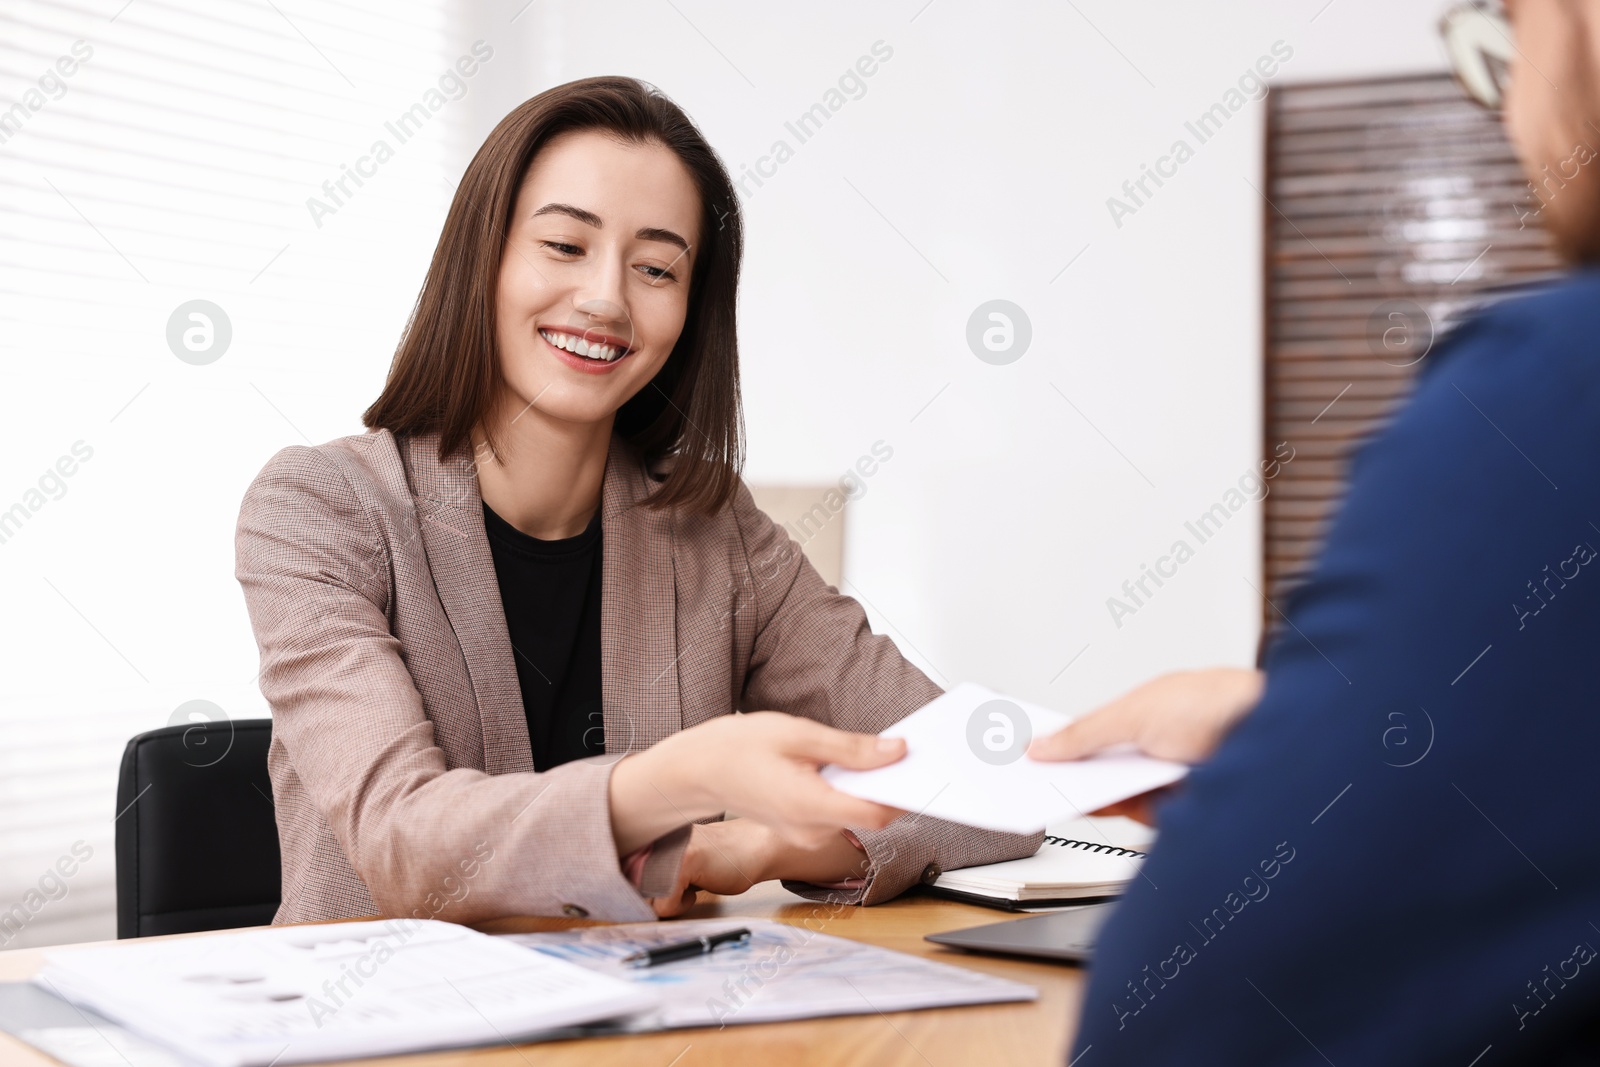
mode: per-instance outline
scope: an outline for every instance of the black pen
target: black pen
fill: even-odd
[[[673,961],[705,955],[710,953],[720,946],[730,944],[741,947],[749,944],[752,935],[748,928],[738,928],[721,933],[635,952],[623,958],[623,962],[629,963],[638,968],[649,967]]]

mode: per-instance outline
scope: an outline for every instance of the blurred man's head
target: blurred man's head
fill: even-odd
[[[1527,175],[1541,196],[1541,218],[1562,255],[1575,263],[1600,263],[1600,0],[1507,0],[1505,7],[1511,19],[1515,48],[1510,58],[1503,107],[1506,130]]]

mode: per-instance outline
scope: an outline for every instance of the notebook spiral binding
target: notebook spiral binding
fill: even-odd
[[[1079,849],[1101,854],[1137,858],[1142,858],[1146,856],[1146,852],[1112,846],[1108,844],[1089,842],[1046,835],[1043,839],[1044,843]]]

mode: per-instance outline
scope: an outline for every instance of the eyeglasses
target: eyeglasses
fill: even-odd
[[[1497,110],[1501,105],[1508,68],[1515,51],[1510,24],[1499,4],[1478,0],[1452,6],[1442,18],[1439,28],[1454,75],[1470,99],[1488,109]]]

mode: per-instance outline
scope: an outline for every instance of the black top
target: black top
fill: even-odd
[[[523,699],[535,768],[539,772],[584,756],[604,754],[601,688],[601,629],[602,535],[599,509],[583,533],[571,538],[544,541],[519,531],[483,504],[484,519]]]

